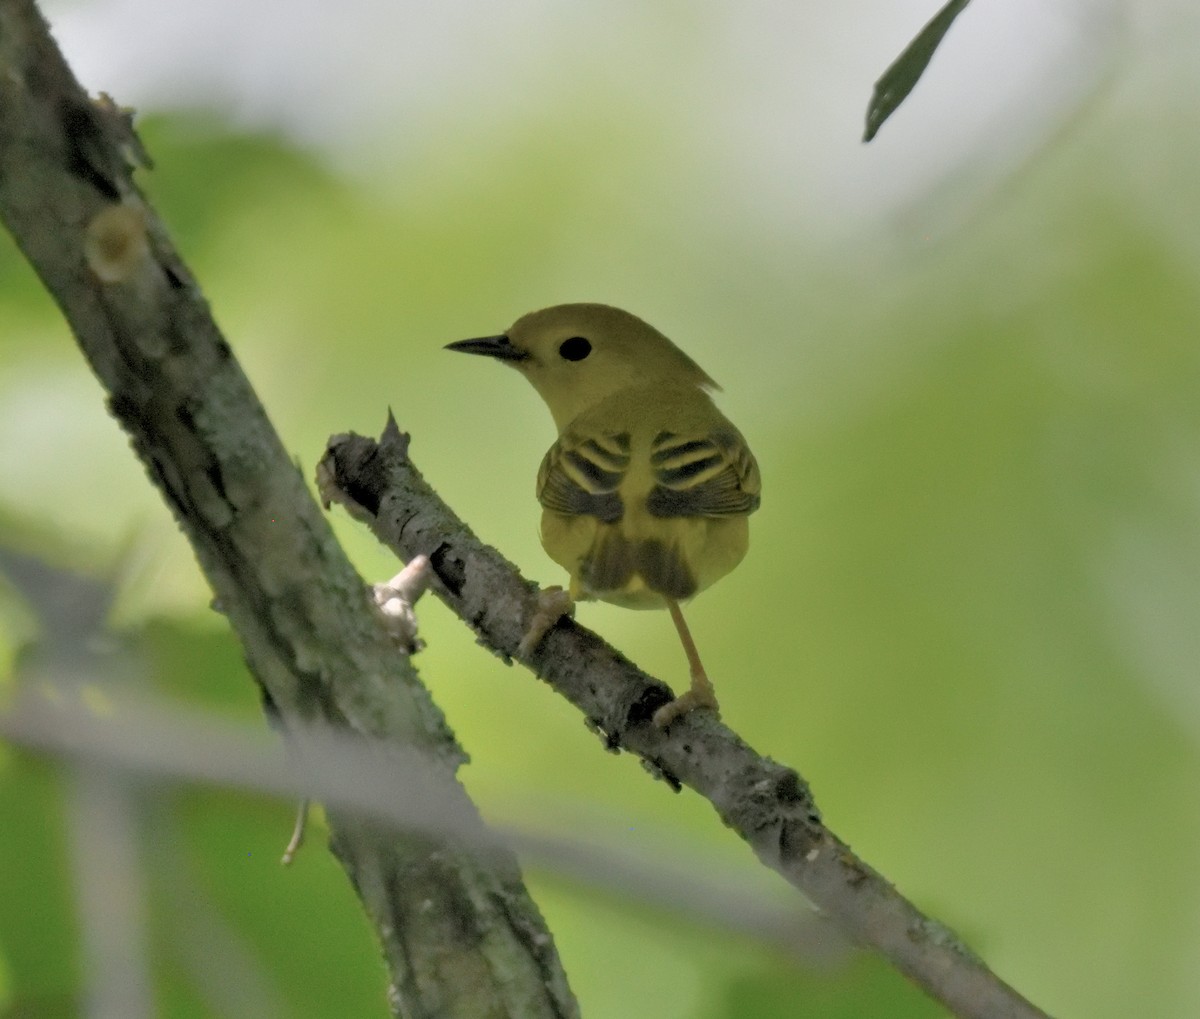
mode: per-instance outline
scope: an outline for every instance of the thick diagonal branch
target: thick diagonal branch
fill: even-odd
[[[590,631],[565,617],[546,637],[525,664],[582,712],[589,725],[602,733],[607,749],[633,752],[673,787],[688,786],[710,801],[723,822],[748,842],[761,861],[781,874],[855,942],[878,950],[898,969],[959,1016],[980,1019],[1045,1019],[1045,1014],[1000,979],[947,928],[922,913],[823,824],[807,786],[795,771],[760,755],[710,713],[698,711],[674,722],[666,733],[652,722],[654,710],[672,698],[664,684],[646,675]],[[353,435],[334,436],[317,472],[324,499],[342,503],[403,561],[422,554],[430,558],[436,577],[431,589],[474,629],[481,642],[506,658],[514,658],[530,616],[536,610],[535,587],[494,549],[483,544],[427,484],[408,456],[408,441],[390,417],[380,442]]]
[[[347,562],[212,317],[197,285],[133,184],[125,154],[141,152],[125,115],[108,100],[93,103],[77,84],[31,0],[0,0],[0,217],[63,312],[132,444],[189,540],[222,610],[237,633],[273,717],[283,724],[316,721],[419,751],[452,778],[464,754],[405,657],[390,641],[360,579]],[[474,853],[439,837],[404,835],[350,812],[331,812],[332,843],[375,925],[392,975],[392,1008],[405,1016],[563,1017],[578,1014],[548,933],[522,884],[515,860],[505,852]],[[447,811],[481,822],[458,782],[450,781]],[[396,781],[404,782],[403,755],[396,755]]]

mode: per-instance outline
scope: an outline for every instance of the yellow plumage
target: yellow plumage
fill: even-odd
[[[695,706],[718,706],[677,605],[731,571],[748,550],[748,515],[760,505],[760,479],[757,465],[739,431],[718,411],[708,392],[716,384],[685,354],[654,328],[626,311],[595,303],[554,306],[522,317],[505,334],[451,344],[448,349],[488,355],[511,364],[531,382],[548,405],[560,434],[537,473],[537,497],[543,508],[540,538],[548,554],[569,572],[571,598],[597,598],[631,608],[669,608],[692,667],[692,688],[656,714],[660,726]]]

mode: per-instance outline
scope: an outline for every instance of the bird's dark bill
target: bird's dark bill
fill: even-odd
[[[514,347],[506,335],[493,336],[469,339],[459,341],[446,345],[445,349],[454,351],[488,356],[505,361],[521,361],[530,357],[527,351]]]

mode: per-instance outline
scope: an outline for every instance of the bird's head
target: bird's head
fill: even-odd
[[[709,389],[718,388],[696,363],[650,325],[628,312],[603,304],[579,303],[554,306],[522,316],[504,334],[460,341],[447,345],[447,349],[489,356],[513,366],[529,380],[547,404],[560,430],[580,413],[614,393],[630,387],[666,383]]]

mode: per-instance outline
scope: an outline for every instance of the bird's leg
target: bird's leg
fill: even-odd
[[[534,611],[530,619],[525,633],[517,648],[517,658],[528,658],[540,643],[548,631],[565,615],[574,616],[575,601],[571,593],[559,586],[552,586],[543,589],[538,592]]]
[[[678,717],[696,708],[708,707],[719,718],[719,708],[714,689],[702,665],[696,647],[677,602],[667,598],[667,606],[684,648],[690,667],[691,685],[688,690],[657,710],[653,717],[654,724],[663,729]]]

